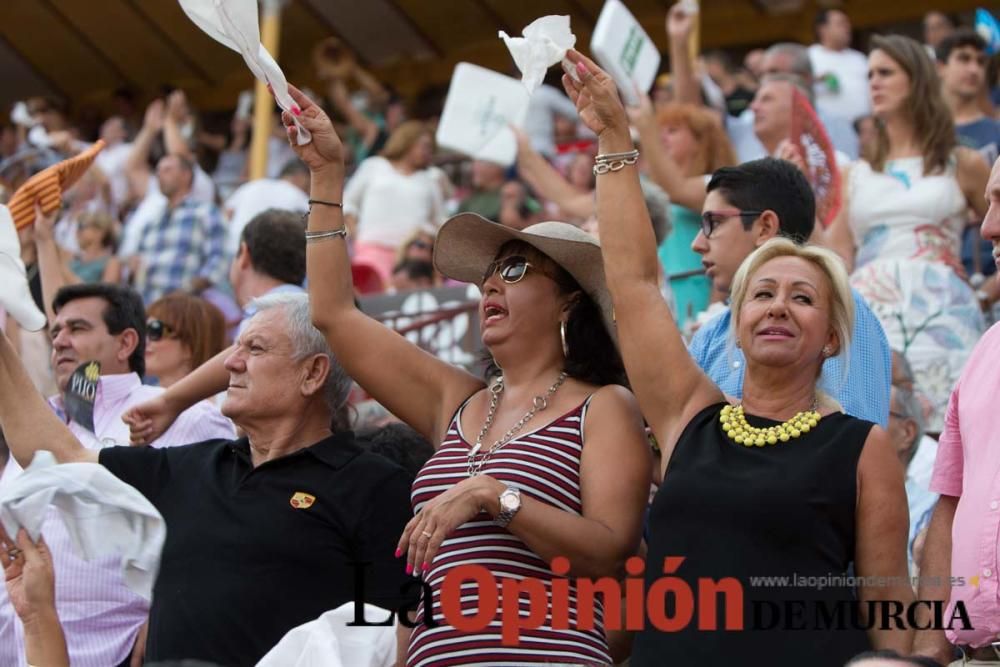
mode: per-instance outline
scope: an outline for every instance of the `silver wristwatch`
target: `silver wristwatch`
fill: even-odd
[[[521,502],[520,489],[512,486],[508,486],[499,496],[499,501],[500,511],[495,520],[495,524],[501,527],[506,527],[512,520],[521,507]]]

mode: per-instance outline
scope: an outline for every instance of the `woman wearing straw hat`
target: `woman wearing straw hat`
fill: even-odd
[[[744,260],[732,288],[733,335],[746,357],[743,397],[734,406],[689,357],[675,323],[657,291],[655,246],[642,200],[628,121],[612,78],[578,52],[568,53],[577,78],[562,78],[584,121],[599,137],[597,209],[609,289],[613,297],[624,362],[643,412],[661,447],[664,476],[651,509],[646,573],[647,623],[636,639],[630,665],[800,665],[837,667],[872,645],[908,653],[913,630],[882,619],[897,606],[904,611],[914,599],[906,564],[907,508],[901,467],[886,433],[874,424],[845,415],[815,387],[824,360],[848,348],[854,305],[842,261],[831,251],[774,238]],[[720,203],[711,192],[705,208],[714,209],[720,225],[740,225],[739,210],[718,211]],[[670,605],[663,591],[686,591],[688,604],[677,594]],[[671,582],[653,564],[671,562]],[[862,582],[857,585],[845,576],[851,563]]]
[[[613,577],[637,547],[650,478],[650,458],[638,409],[624,382],[597,240],[571,225],[549,221],[516,232],[469,213],[452,218],[438,231],[434,261],[444,276],[478,284],[483,294],[479,309],[482,340],[493,359],[489,383],[441,361],[364,315],[354,305],[340,197],[343,191],[343,149],[326,114],[298,90],[291,91],[303,111],[299,119],[312,134],[312,142],[300,147],[289,115],[284,118],[292,146],[312,171],[311,206],[307,235],[307,265],[314,326],[320,329],[349,374],[371,395],[438,447],[415,480],[412,497],[416,514],[400,538],[398,556],[405,557],[407,570],[422,578],[432,595],[434,628],[424,621],[422,604],[408,649],[408,665],[531,663],[606,664],[610,661],[598,602],[595,627],[576,630],[576,584],[569,581],[570,630],[554,629],[549,604],[555,578],[549,564],[557,555],[569,559],[569,577]],[[458,566],[471,564],[488,567],[501,591],[492,623],[482,631],[462,632],[446,623],[439,595],[445,576]],[[527,605],[508,600],[505,616],[501,584],[527,580],[540,582],[546,594]],[[516,646],[502,645],[501,628],[519,624],[510,614],[539,615],[539,627],[522,629]],[[463,610],[479,601],[479,587],[471,582],[462,585]]]

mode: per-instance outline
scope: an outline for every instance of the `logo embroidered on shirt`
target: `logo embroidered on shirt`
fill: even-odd
[[[289,502],[292,507],[296,509],[307,509],[313,505],[315,501],[315,496],[302,492],[294,493]]]

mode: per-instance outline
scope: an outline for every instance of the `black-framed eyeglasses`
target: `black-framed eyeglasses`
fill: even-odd
[[[710,238],[715,229],[722,223],[729,218],[739,216],[745,222],[748,217],[754,218],[762,214],[764,211],[743,211],[735,209],[730,210],[708,211],[703,212],[701,216],[701,228],[702,232],[706,238]]]
[[[508,284],[514,284],[520,281],[526,275],[529,268],[537,268],[523,256],[517,255],[511,255],[492,262],[488,265],[483,275],[480,285],[484,284],[494,274],[498,273],[503,281]]]
[[[170,338],[176,337],[176,331],[170,326],[158,319],[152,319],[146,322],[147,338],[151,341],[158,341],[165,337]]]

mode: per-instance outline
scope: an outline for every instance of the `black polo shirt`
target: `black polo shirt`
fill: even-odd
[[[338,434],[290,455],[252,467],[247,438],[234,441],[218,440],[164,449],[115,447],[100,450],[100,463],[146,496],[164,516],[168,530],[159,573],[154,587],[146,658],[151,661],[194,658],[229,666],[254,665],[289,630],[354,599],[355,563],[369,563],[366,573],[366,602],[394,610],[402,603],[401,587],[413,578],[405,576],[403,560],[393,557],[397,542],[411,514],[409,499],[411,480],[404,470],[388,460],[361,450],[350,432]]]

